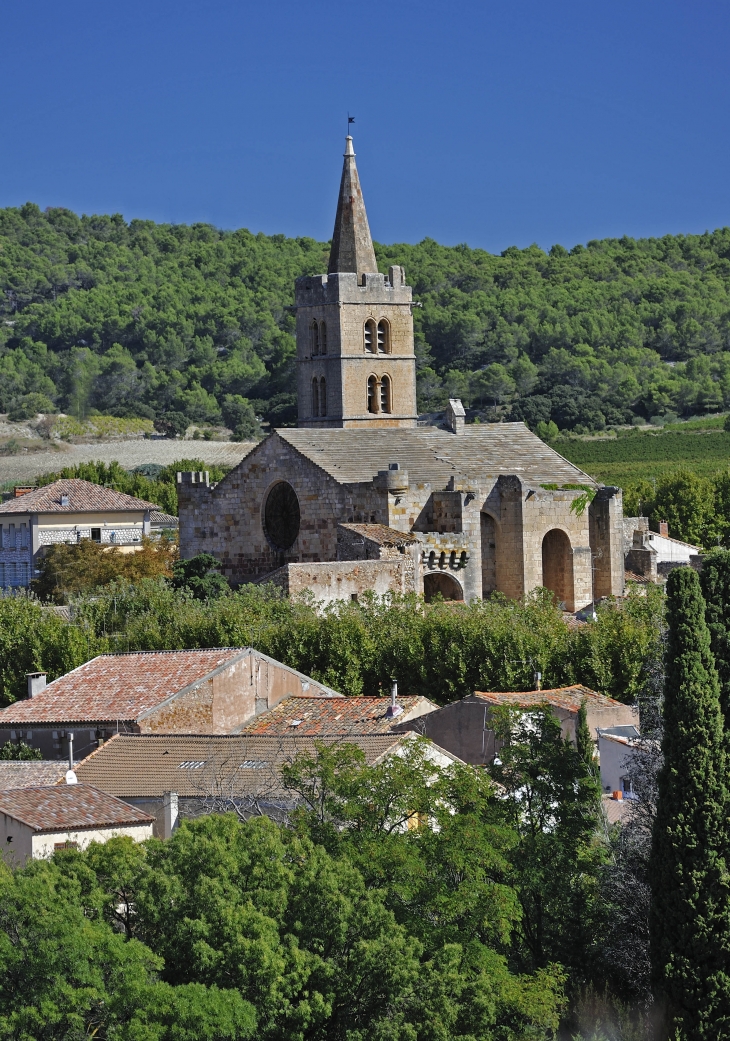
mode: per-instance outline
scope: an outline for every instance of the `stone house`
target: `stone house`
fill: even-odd
[[[75,848],[84,849],[92,842],[105,842],[116,836],[127,836],[138,842],[152,837],[154,818],[144,811],[89,785],[73,783],[40,787],[17,788],[0,792],[0,854],[9,867],[21,867],[32,859],[47,859],[58,849]]]
[[[654,582],[662,581],[673,567],[689,565],[698,566],[701,559],[702,548],[670,536],[667,521],[659,522],[659,532],[650,531],[647,517],[624,517],[625,569],[639,578]]]
[[[282,821],[298,802],[298,796],[283,785],[281,770],[300,754],[316,754],[318,745],[354,745],[362,751],[366,764],[374,765],[393,755],[400,755],[416,735],[372,732],[363,734],[306,736],[295,732],[283,734],[196,735],[168,734],[120,735],[111,739],[77,766],[76,773],[81,782],[94,785],[155,817],[155,836],[169,838],[179,820],[213,812],[237,812],[242,818],[262,813]],[[436,767],[447,767],[458,760],[452,754],[429,743],[426,747],[426,756]]]
[[[465,762],[475,765],[490,765],[501,746],[491,725],[493,711],[500,706],[509,706],[528,710],[547,704],[559,720],[564,737],[574,741],[577,715],[584,700],[586,704],[588,726],[592,734],[597,734],[599,727],[612,727],[622,725],[638,725],[638,711],[634,706],[626,705],[577,684],[569,687],[523,692],[478,692],[445,706],[406,725],[427,737]]]
[[[419,593],[471,601],[498,591],[516,598],[545,585],[570,612],[606,595],[620,595],[624,589],[622,499],[618,488],[601,487],[518,423],[466,425],[462,402],[451,400],[443,426],[418,426],[411,290],[401,267],[391,267],[387,276],[378,272],[352,148],[348,137],[328,274],[296,280],[298,402],[299,428],[276,430],[251,450],[219,484],[211,487],[206,473],[178,474],[181,557],[209,551],[221,561],[224,573],[234,584],[272,580],[291,593],[306,587],[323,599],[355,597],[367,590]],[[346,528],[376,526],[382,534],[374,539]],[[378,554],[353,555],[361,537],[363,547],[380,546]]]
[[[164,518],[155,504],[79,479],[66,479],[35,489],[16,489],[16,495],[0,504],[0,588],[28,587],[33,579],[38,559],[49,546],[60,543],[76,543],[86,538],[101,544],[120,547],[127,551],[141,548],[143,537],[152,533],[152,514]]]
[[[218,648],[102,654],[46,686],[46,674],[38,673],[28,676],[29,697],[0,710],[0,743],[22,740],[41,751],[47,760],[67,757],[69,741],[78,760],[116,733],[163,732],[225,734],[235,730],[257,714],[273,708],[281,700],[296,693],[344,700],[341,694],[251,648]]]

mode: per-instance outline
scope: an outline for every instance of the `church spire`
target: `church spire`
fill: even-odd
[[[352,137],[347,136],[340,190],[328,269],[328,273],[353,272],[357,274],[359,279],[362,274],[378,272],[377,266],[355,160]]]

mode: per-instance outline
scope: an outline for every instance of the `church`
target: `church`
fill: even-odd
[[[451,399],[440,426],[418,424],[412,294],[403,267],[390,266],[387,276],[378,270],[351,139],[348,135],[327,274],[297,278],[295,287],[298,427],[273,430],[218,484],[210,485],[207,473],[178,473],[181,558],[208,551],[217,557],[231,583],[273,582],[291,595],[310,590],[317,600],[356,599],[366,591],[408,593],[471,601],[498,592],[517,599],[539,586],[548,587],[566,611],[576,612],[599,598],[624,593],[622,496],[619,488],[601,486],[537,438],[521,423],[466,424],[462,402]]]

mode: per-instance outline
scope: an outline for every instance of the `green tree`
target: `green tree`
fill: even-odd
[[[532,971],[557,961],[569,969],[573,982],[585,982],[590,971],[592,946],[598,912],[597,883],[604,853],[594,841],[599,813],[600,791],[594,770],[571,740],[562,736],[560,723],[548,706],[529,711],[505,708],[494,716],[495,734],[503,744],[491,773],[506,789],[509,820],[520,839],[511,854],[512,880],[518,892],[522,914],[518,924],[517,953],[521,964]]]
[[[596,775],[595,746],[587,721],[587,701],[583,699],[576,718],[576,747],[579,756],[594,776]]]
[[[0,747],[0,760],[22,761],[37,760],[43,759],[40,750],[33,748],[22,741],[17,742],[8,741]]]
[[[668,521],[670,535],[702,547],[712,547],[716,542],[714,488],[710,480],[687,471],[678,471],[670,478],[658,482],[650,513],[654,530],[658,530],[658,521]]]
[[[667,584],[667,616],[668,634],[664,704],[663,765],[660,772],[649,876],[651,885],[650,946],[653,980],[657,1001],[665,1017],[666,1036],[709,1041],[726,1035],[730,1027],[730,978],[727,971],[727,953],[730,946],[730,912],[726,865],[728,802],[726,784],[726,763],[718,681],[712,656],[699,579],[693,568],[677,568],[670,573]]]
[[[229,590],[228,583],[220,571],[221,565],[217,558],[207,553],[200,553],[191,558],[177,561],[173,566],[173,576],[172,583],[174,588],[189,591],[197,600],[208,600],[220,596]]]
[[[720,701],[726,734],[730,736],[730,550],[715,550],[704,557],[700,580],[701,588],[706,607],[705,617],[710,636],[710,644],[720,686]]]
[[[254,409],[249,400],[239,395],[229,395],[223,397],[222,408],[224,420],[233,433],[233,439],[237,441],[244,441],[259,440],[262,435],[261,427],[257,419]]]
[[[187,430],[189,423],[188,417],[183,413],[179,411],[168,411],[155,418],[154,423],[155,429],[166,437],[173,438],[179,437],[183,438]]]

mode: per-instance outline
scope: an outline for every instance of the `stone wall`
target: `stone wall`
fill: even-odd
[[[316,600],[326,605],[335,601],[357,600],[368,591],[381,596],[391,594],[421,593],[420,573],[411,554],[407,554],[397,559],[350,561],[336,561],[312,564],[288,564],[267,576],[264,581],[271,582],[280,588],[289,596],[298,596],[310,590]]]

